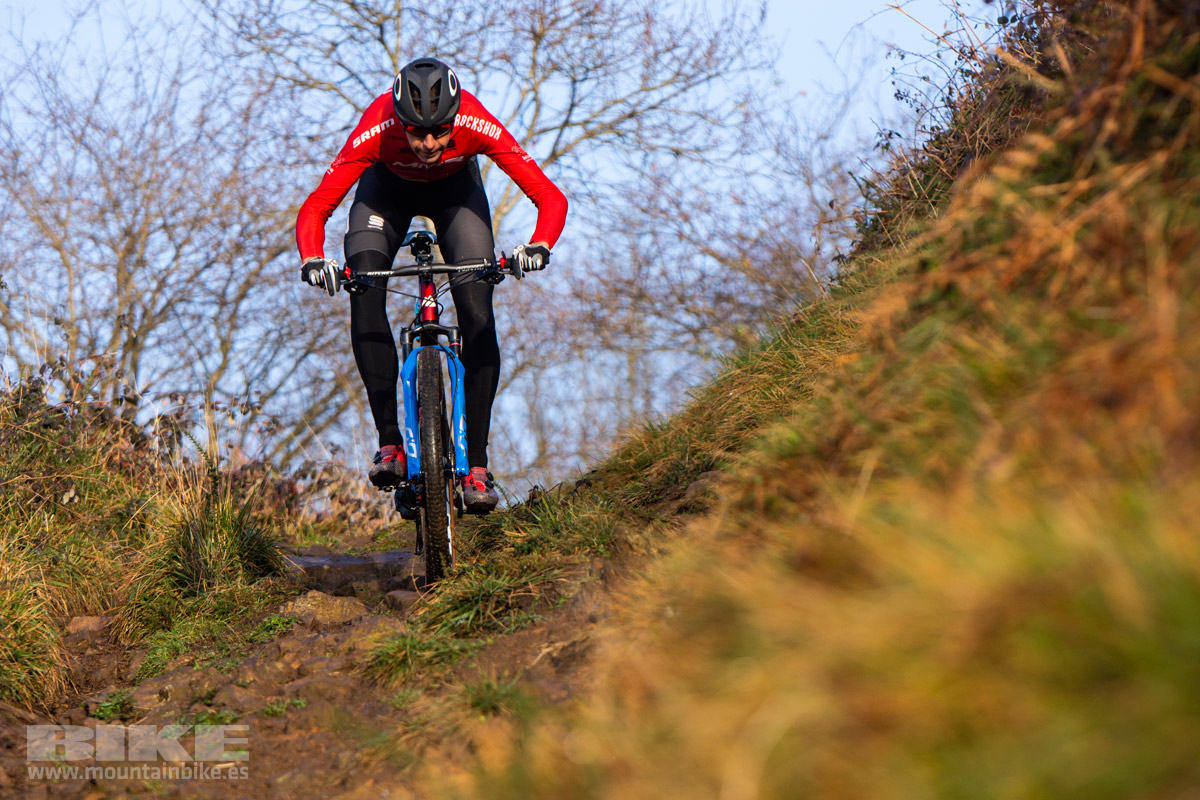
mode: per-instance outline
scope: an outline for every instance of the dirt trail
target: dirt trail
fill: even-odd
[[[423,560],[406,549],[346,555],[320,548],[292,549],[288,560],[306,575],[310,590],[278,610],[299,620],[287,633],[256,645],[232,669],[196,668],[188,664],[136,684],[135,677],[144,654],[116,645],[104,618],[76,618],[67,639],[77,692],[50,716],[38,717],[11,707],[0,707],[0,797],[57,798],[84,800],[105,797],[232,798],[416,797],[403,768],[409,763],[387,747],[410,712],[388,701],[397,691],[373,686],[360,671],[367,653],[382,637],[406,630],[405,616],[422,601],[416,578],[423,573]],[[102,779],[30,780],[27,773],[25,724],[85,725],[94,729],[100,721],[92,716],[105,698],[122,689],[130,691],[134,710],[125,716],[124,725],[162,726],[179,722],[245,725],[249,760],[223,762],[215,774],[221,776],[246,768],[247,778],[191,780]],[[591,581],[589,587],[538,625],[498,637],[453,672],[434,692],[450,692],[456,674],[482,666],[490,672],[521,676],[522,685],[543,702],[561,702],[577,693],[588,648],[588,628],[603,615],[600,582]],[[63,763],[84,768],[97,765],[91,759]],[[148,765],[161,768],[186,766],[159,761]],[[126,767],[134,764],[105,761],[104,767]],[[191,734],[180,739],[191,753]]]

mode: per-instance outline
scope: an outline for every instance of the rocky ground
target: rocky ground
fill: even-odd
[[[49,716],[40,717],[10,706],[0,707],[0,797],[85,799],[136,796],[180,798],[417,797],[410,776],[414,754],[425,752],[427,743],[400,745],[405,734],[419,733],[430,711],[406,708],[396,687],[374,686],[361,671],[368,653],[383,637],[406,630],[405,618],[423,599],[418,583],[424,564],[407,549],[339,556],[324,548],[296,548],[289,558],[311,588],[276,611],[297,621],[285,632],[255,645],[238,663],[200,669],[188,663],[141,682],[134,682],[145,651],[132,651],[115,644],[107,617],[80,617],[70,620],[68,642],[77,693]],[[31,780],[26,768],[26,724],[161,726],[172,724],[246,725],[248,759],[205,764],[215,770],[203,780],[101,779]],[[592,568],[599,578],[543,623],[498,638],[457,669],[521,676],[522,686],[543,702],[556,703],[572,697],[581,684],[590,624],[604,616],[604,565],[598,561]],[[487,734],[487,724],[454,745],[474,748],[473,736]],[[454,672],[432,691],[453,692]],[[245,769],[246,779],[229,780],[225,775]],[[123,708],[113,708],[113,697],[127,696]],[[70,766],[88,767],[96,761],[69,761]]]

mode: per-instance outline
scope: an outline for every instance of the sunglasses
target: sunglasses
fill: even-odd
[[[434,127],[411,126],[405,125],[404,128],[407,133],[417,139],[424,139],[428,135],[432,135],[435,139],[440,138],[450,133],[453,129],[452,125],[448,124]]]

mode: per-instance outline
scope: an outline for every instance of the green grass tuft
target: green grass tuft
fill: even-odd
[[[461,689],[468,706],[482,716],[492,716],[502,714],[525,714],[531,706],[532,701],[520,684],[519,676],[488,676],[484,675],[476,681],[464,684]]]
[[[430,668],[442,667],[453,664],[474,652],[481,646],[481,642],[459,640],[449,636],[428,635],[412,632],[402,632],[386,639],[370,653],[365,669],[366,674],[378,683],[385,686],[393,686],[412,674],[424,674]]]
[[[307,701],[302,698],[295,698],[291,699],[278,699],[267,704],[262,710],[263,715],[267,717],[277,717],[286,715],[289,710],[296,709],[301,709],[307,707]]]
[[[261,621],[255,629],[248,634],[247,638],[250,643],[259,643],[269,641],[289,631],[297,621],[294,617],[276,614],[272,614]]]
[[[107,722],[118,720],[126,720],[130,718],[135,710],[131,694],[126,690],[117,690],[108,695],[90,714],[91,717]]]

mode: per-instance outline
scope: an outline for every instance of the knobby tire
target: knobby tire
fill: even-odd
[[[453,471],[450,467],[450,443],[446,423],[445,396],[440,355],[436,347],[427,347],[418,352],[417,381],[419,416],[419,434],[421,442],[421,467],[423,474],[423,496],[419,512],[419,533],[424,537],[426,568],[426,582],[431,584],[441,580],[453,566],[452,550],[453,502]]]

